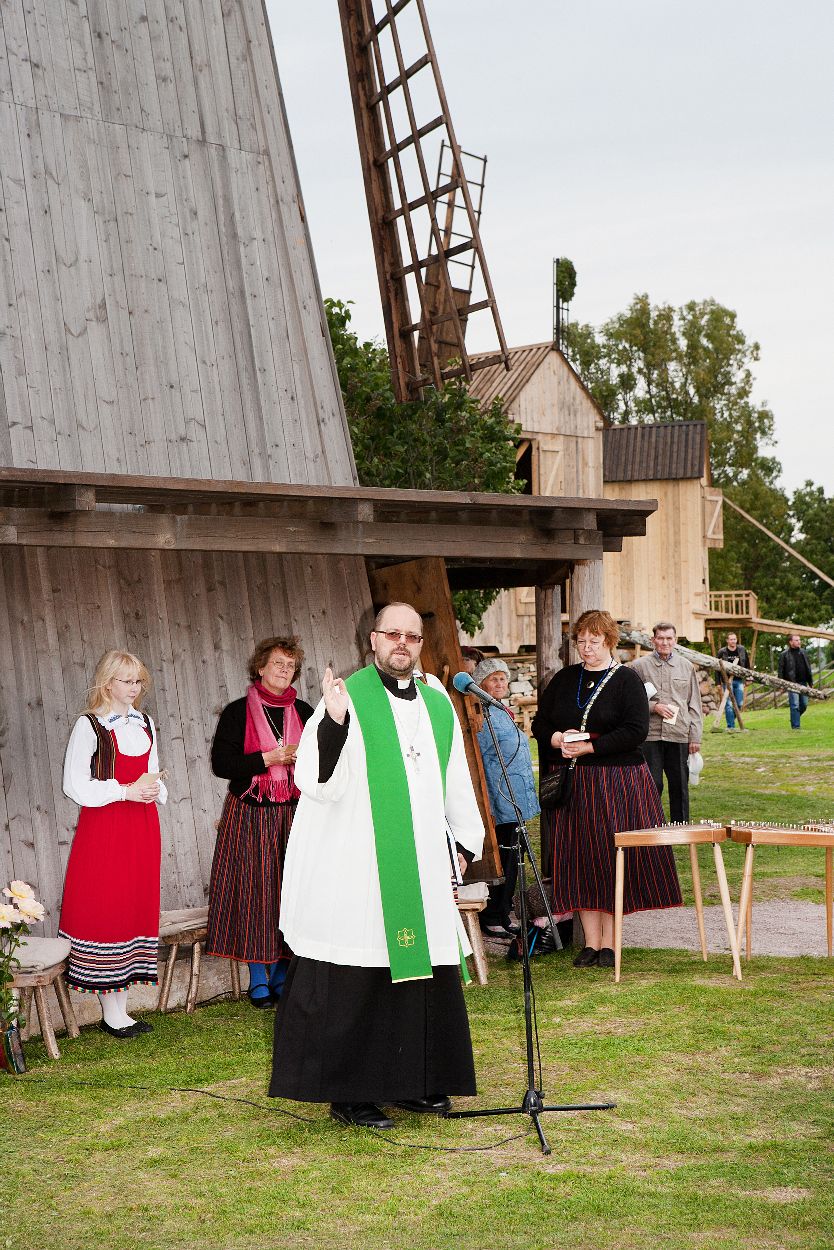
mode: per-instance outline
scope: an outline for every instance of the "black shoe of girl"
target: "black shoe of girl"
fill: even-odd
[[[598,965],[600,952],[593,948],[586,946],[573,961],[574,967],[589,967]]]
[[[100,1029],[110,1036],[122,1040],[134,1039],[138,1035],[138,1031],[135,1023],[122,1027],[116,1027],[109,1025],[104,1019],[99,1024]]]

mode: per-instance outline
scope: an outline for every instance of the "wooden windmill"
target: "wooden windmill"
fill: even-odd
[[[46,933],[54,932],[76,810],[61,792],[62,754],[98,657],[109,647],[126,647],[146,660],[155,680],[150,702],[171,784],[164,824],[163,907],[204,904],[224,784],[211,775],[207,757],[218,710],[245,689],[246,660],[257,638],[298,633],[307,656],[299,682],[303,696],[315,700],[326,663],[345,673],[361,665],[375,600],[414,598],[426,621],[427,660],[440,675],[460,662],[446,574],[447,562],[461,586],[558,585],[576,561],[594,561],[624,533],[642,532],[653,504],[360,488],[330,345],[263,0],[132,0],[129,5],[76,0],[4,0],[0,25],[0,879],[27,879],[47,905]],[[380,272],[400,395],[472,370],[463,345],[463,324],[479,311],[494,318],[501,362],[506,354],[474,217],[466,240],[487,295],[460,306],[447,269],[457,243],[446,233],[442,189],[429,180],[416,116],[411,134],[383,130],[396,88],[383,71],[386,30],[407,100],[417,63],[403,60],[405,3],[386,0],[386,17],[374,22],[367,5],[342,4],[342,16],[363,75],[366,177],[382,213],[371,216],[385,259]],[[427,49],[421,56],[442,99],[436,129],[443,127],[455,164],[448,180],[471,207],[420,0],[414,2]],[[417,254],[416,199],[431,214],[429,254]],[[452,327],[457,366],[438,347],[437,326]],[[406,158],[416,161],[420,194],[406,190]],[[430,367],[420,371],[416,340],[422,328]],[[408,310],[410,289],[422,291],[418,314]],[[489,875],[498,862],[493,843],[484,866]]]
[[[377,19],[373,0],[338,0],[395,392],[400,401],[415,397],[428,383],[439,389],[446,380],[462,376],[470,380],[474,369],[501,361],[509,369],[508,352],[480,237],[478,214],[452,123],[423,0],[384,0],[384,11]],[[489,315],[497,342],[496,350],[471,362],[465,347],[466,322],[479,312]],[[448,154],[448,175],[434,180],[425,142],[439,135]],[[455,286],[449,262],[466,255],[472,262],[471,278],[466,287]],[[482,289],[482,298],[472,299],[473,279]],[[429,238],[429,253],[422,252],[424,238]],[[466,224],[453,227],[455,215]]]

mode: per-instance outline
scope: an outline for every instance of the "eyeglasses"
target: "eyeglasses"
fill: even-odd
[[[396,630],[386,630],[382,631],[374,631],[394,643],[398,643],[402,638],[408,645],[415,646],[419,644],[423,641],[423,636],[415,633]]]

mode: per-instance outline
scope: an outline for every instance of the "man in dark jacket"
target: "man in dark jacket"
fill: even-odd
[[[778,676],[782,679],[806,686],[813,686],[813,674],[807,654],[800,644],[800,636],[796,634],[789,635],[788,646],[781,654],[778,665]],[[788,692],[791,729],[800,730],[800,719],[808,705],[808,696],[794,691]]]
[[[750,668],[748,653],[745,647],[738,642],[738,637],[736,633],[728,633],[726,641],[726,645],[717,651],[717,658],[729,664],[736,664],[743,668]],[[737,706],[740,712],[743,705],[744,683],[742,678],[734,675],[730,676],[724,673],[717,673],[716,680],[720,685],[725,683],[732,691]],[[734,730],[736,719],[733,701],[728,688],[728,697],[725,706],[725,713],[728,730]]]

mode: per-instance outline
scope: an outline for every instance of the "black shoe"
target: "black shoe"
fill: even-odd
[[[609,968],[614,968],[615,964],[615,953],[613,949],[609,948],[601,948],[599,952],[598,963],[598,967]]]
[[[413,1113],[426,1114],[445,1115],[451,1108],[451,1100],[446,1096],[437,1095],[418,1099],[400,1100],[395,1101],[393,1105],[399,1108]]]
[[[148,1021],[142,1020],[135,1020],[132,1026],[136,1035],[149,1033],[153,1031],[153,1026]]]
[[[587,945],[573,961],[574,967],[589,967],[598,965],[600,952],[588,946]]]
[[[332,1118],[346,1125],[381,1130],[387,1130],[394,1127],[394,1123],[377,1105],[370,1102],[352,1103],[334,1103],[330,1107],[330,1114]]]
[[[496,921],[481,924],[481,930],[484,935],[491,938],[504,940],[514,935],[501,922]]]
[[[268,990],[265,994],[253,995],[252,990],[247,990],[247,996],[251,1005],[258,1009],[267,1009],[274,1006],[274,1000],[272,994]]]
[[[104,1020],[101,1020],[99,1027],[103,1031],[110,1036],[121,1040],[125,1040],[135,1038],[138,1034],[137,1026],[135,1023],[119,1028],[111,1026]]]

